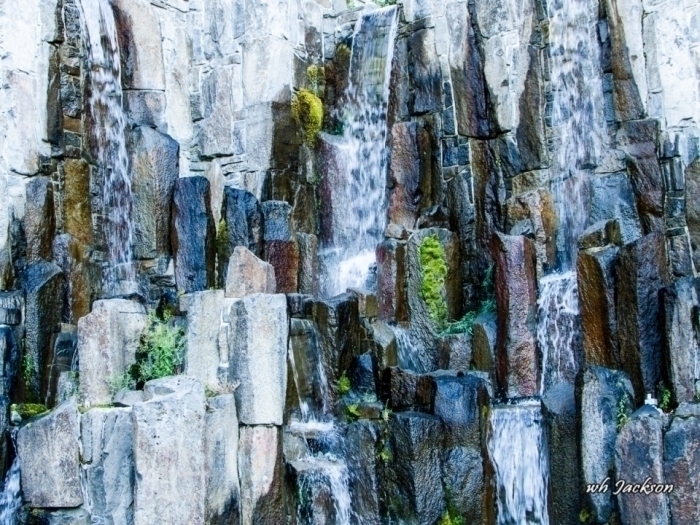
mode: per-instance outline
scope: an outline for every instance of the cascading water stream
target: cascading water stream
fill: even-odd
[[[10,469],[5,476],[4,489],[0,494],[0,525],[17,525],[19,516],[18,516],[22,503],[20,481],[20,469],[19,460],[16,456]]]
[[[114,15],[109,0],[81,0],[84,32],[87,38],[89,91],[88,106],[91,124],[89,132],[90,151],[97,166],[99,180],[103,185],[102,189],[104,220],[104,231],[107,267],[103,275],[103,296],[123,295],[134,291],[135,273],[132,261],[132,189],[129,175],[125,133],[126,121],[123,105],[120,52]]]
[[[538,401],[516,405],[495,407],[491,413],[488,432],[488,452],[495,470],[497,495],[498,525],[548,525],[547,493],[549,480],[547,444],[542,425],[541,407]]]
[[[322,291],[327,296],[343,293],[349,287],[366,287],[375,261],[375,249],[383,238],[386,214],[385,188],[388,159],[386,143],[387,137],[387,115],[391,66],[397,25],[397,8],[393,6],[363,14],[356,24],[350,62],[350,79],[346,94],[347,103],[341,117],[343,128],[342,149],[345,153],[344,179],[333,188],[334,200],[341,209],[334,213],[331,243],[323,249],[322,258],[326,276]]]

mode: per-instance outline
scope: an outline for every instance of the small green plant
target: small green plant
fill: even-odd
[[[239,385],[238,381],[234,382],[226,381],[221,381],[214,384],[209,384],[205,385],[205,396],[208,398],[215,397],[220,395],[229,394],[233,394]]]
[[[170,322],[172,315],[168,312],[163,312],[162,318],[157,315],[155,311],[149,312],[147,325],[142,334],[137,356],[137,362],[135,366],[135,373],[130,374],[140,383],[180,373],[184,364],[185,348],[184,330],[180,327],[172,326]]]
[[[396,5],[396,0],[374,0],[374,2],[377,6],[381,7],[385,7],[393,5]]]
[[[110,392],[114,395],[122,389],[133,390],[136,388],[136,381],[131,375],[128,371],[117,376],[110,381]]]
[[[659,408],[665,412],[670,411],[672,402],[672,394],[671,390],[667,388],[663,381],[659,383],[657,388],[658,392],[658,398]]]
[[[487,295],[476,310],[467,311],[461,319],[454,322],[448,323],[442,333],[444,335],[463,333],[473,336],[473,326],[478,316],[488,313],[496,311],[496,304],[493,289],[493,274],[494,266],[490,265],[486,271],[481,286],[482,291]]]
[[[584,508],[580,511],[579,516],[579,522],[585,525],[588,525],[592,523],[594,519],[594,515],[589,510]]]
[[[388,423],[390,417],[392,413],[392,410],[387,406],[389,405],[385,405],[384,409],[382,410],[381,417],[384,422],[384,423]]]
[[[442,516],[439,525],[464,525],[464,521],[454,501],[451,491],[448,487],[444,487],[445,500],[447,509]]]
[[[618,431],[622,429],[630,420],[629,413],[629,407],[630,403],[627,394],[625,393],[618,402],[617,407],[616,422]]]
[[[323,90],[325,82],[325,67],[316,65],[312,65],[307,68],[307,79],[311,88],[311,89],[316,96],[321,97]]]
[[[345,414],[346,416],[346,420],[349,422],[355,421],[361,417],[361,413],[359,409],[359,403],[354,403],[346,406]]]
[[[27,388],[30,388],[33,377],[37,374],[37,368],[33,358],[29,353],[25,353],[22,359],[21,367],[22,369],[22,377],[24,384]]]
[[[385,446],[383,446],[380,451],[379,454],[379,458],[382,463],[386,465],[387,464],[391,461],[392,457],[393,457],[391,451]]]
[[[440,329],[444,328],[448,317],[447,304],[445,298],[445,282],[448,271],[445,252],[437,236],[431,235],[423,239],[419,246],[419,258],[421,274],[421,297],[425,303],[430,317],[434,324]]]
[[[323,122],[323,104],[319,97],[312,91],[307,89],[300,89],[292,98],[291,112],[294,119],[300,127],[303,133],[305,143],[311,147],[315,146],[318,134],[321,131]]]
[[[341,397],[347,395],[350,391],[352,387],[351,381],[344,371],[338,380],[336,384],[337,393]]]

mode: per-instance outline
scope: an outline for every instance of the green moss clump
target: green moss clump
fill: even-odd
[[[339,396],[343,397],[349,393],[351,389],[351,382],[345,372],[344,372],[337,381],[336,388]]]
[[[304,137],[304,142],[311,147],[315,146],[318,134],[322,128],[324,111],[323,110],[323,104],[320,98],[310,90],[306,89],[301,89],[293,96],[291,110],[293,118],[302,129]]]
[[[174,326],[169,322],[172,316],[169,312],[164,312],[161,319],[154,310],[149,313],[147,325],[142,334],[138,351],[136,364],[132,366],[131,375],[139,385],[151,380],[177,374],[182,372],[184,364],[185,350],[185,334],[183,328]]]
[[[355,421],[361,417],[361,413],[359,407],[359,403],[354,403],[346,406],[346,421],[351,422]]]
[[[42,404],[26,403],[22,404],[13,404],[9,407],[11,412],[16,412],[23,420],[48,412],[48,410],[46,406]]]
[[[321,97],[325,86],[325,67],[316,65],[312,65],[307,68],[307,79],[312,90],[314,94]]]
[[[430,318],[440,329],[446,325],[448,313],[445,297],[445,282],[448,271],[445,252],[437,236],[432,235],[425,238],[421,241],[419,248],[419,258],[421,273],[421,297],[426,304]]]

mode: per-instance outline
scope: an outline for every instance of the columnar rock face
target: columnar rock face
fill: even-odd
[[[239,453],[239,471],[241,490],[241,524],[277,525],[281,516],[286,514],[283,478],[282,442],[280,428],[272,426],[242,426],[240,430]]]
[[[488,373],[492,385],[496,385],[495,369],[496,355],[497,331],[497,319],[495,313],[489,313],[478,317],[474,322],[472,342],[472,361],[476,369],[483,371]]]
[[[663,435],[664,418],[660,411],[648,405],[643,405],[621,429],[617,438],[615,453],[615,469],[617,482],[641,483],[646,479],[655,484],[664,484],[663,457]],[[643,523],[664,525],[669,523],[668,516],[668,503],[666,493],[626,493],[624,491],[617,495],[617,500],[620,511],[620,517],[623,523]]]
[[[697,404],[684,403],[679,406],[669,427],[664,436],[664,472],[665,482],[674,486],[674,490],[668,494],[671,523],[675,525],[686,523],[697,523],[700,519],[700,501],[696,487],[696,480],[700,478],[700,464],[697,460],[700,449],[700,411]]]
[[[612,473],[614,468],[615,448],[617,433],[617,422],[628,415],[631,410],[634,393],[630,380],[625,373],[591,365],[580,372],[576,383],[576,401],[580,419],[580,434],[587,437],[580,440],[581,454],[581,476],[584,484],[601,484],[606,478],[613,479]],[[612,511],[612,489],[605,492],[586,493],[584,503],[594,515],[597,521],[603,523],[610,519]]]
[[[170,220],[173,191],[179,170],[178,166],[179,146],[175,140],[149,127],[140,126],[133,129],[129,137],[130,166],[132,171],[132,191],[134,196],[133,213],[138,219],[134,225],[134,255],[138,258],[153,258],[158,255],[170,253]]]
[[[287,381],[287,345],[289,329],[286,298],[283,294],[273,295],[254,294],[235,301],[226,315],[229,319],[228,343],[230,360],[231,380],[240,383],[235,393],[239,420],[242,424],[253,425],[282,425]]]
[[[206,487],[205,516],[205,523],[213,525],[226,525],[239,523],[240,515],[240,491],[238,469],[238,449],[239,429],[234,396],[230,394],[223,394],[208,400],[205,418],[204,444]]]
[[[134,508],[134,525],[166,523],[176,525],[205,525],[205,457],[204,452],[205,406],[204,389],[202,383],[195,379],[183,376],[176,376],[148,382],[145,386],[146,401],[133,405],[135,485]]]
[[[620,348],[620,359],[623,369],[629,374],[635,388],[637,402],[642,402],[645,392],[654,393],[661,378],[662,355],[661,350],[662,342],[660,308],[660,290],[668,283],[669,279],[666,262],[664,237],[655,232],[621,249],[619,261],[616,267],[617,276],[625,276],[625,280],[618,280],[617,289],[617,313]]]
[[[224,292],[220,290],[209,290],[183,295],[180,299],[180,310],[186,313],[187,322],[186,333],[186,345],[185,374],[196,378],[206,385],[214,386],[218,383],[219,366],[228,361],[228,351],[224,348],[223,356],[219,346],[219,335],[221,323],[221,312],[224,305]]]
[[[299,246],[294,233],[291,218],[292,209],[288,203],[280,201],[267,201],[262,204],[264,220],[264,250],[265,258],[275,269],[278,293],[295,293],[298,289],[299,261]]]
[[[536,343],[536,325],[537,319],[535,261],[534,247],[531,240],[522,236],[509,236],[498,234],[493,237],[493,255],[495,262],[495,287],[499,321],[496,354],[496,376],[499,390],[509,397],[522,397],[535,395],[539,388],[539,367]]]
[[[28,397],[40,398],[46,391],[46,368],[51,359],[51,341],[52,333],[57,330],[61,319],[62,308],[61,303],[64,280],[60,267],[42,260],[29,266],[25,272],[23,279],[26,296],[25,324],[27,328],[24,351],[29,367],[29,380],[24,382]]]
[[[666,358],[666,365],[673,390],[677,402],[691,402],[696,400],[696,392],[695,383],[699,378],[700,372],[697,368],[697,363],[700,363],[700,346],[698,342],[695,326],[698,304],[698,295],[695,281],[689,277],[678,281],[664,290],[663,299],[664,325],[664,333],[667,353]]]
[[[223,189],[223,200],[221,212],[221,220],[225,225],[220,224],[218,228],[219,239],[217,239],[218,248],[220,285],[225,283],[229,259],[235,247],[241,246],[245,247],[258,257],[263,257],[263,219],[261,206],[254,195],[244,190],[228,186]]]
[[[27,246],[27,261],[34,262],[40,259],[51,260],[51,245],[55,229],[54,208],[54,196],[50,180],[45,177],[38,177],[31,180],[26,186],[27,198],[27,205],[25,223],[25,231]]]
[[[80,416],[74,399],[65,402],[48,415],[29,421],[17,433],[17,452],[22,466],[21,471],[22,489],[25,501],[33,507],[58,508],[68,508],[80,506],[83,502],[81,487],[79,458]]]
[[[89,502],[91,515],[94,520],[102,520],[106,523],[133,523],[134,481],[133,435],[132,412],[130,408],[93,408],[81,416],[81,458],[85,475],[85,484]]]
[[[110,299],[95,302],[91,313],[78,321],[78,349],[80,368],[80,395],[84,403],[91,405],[110,404],[112,396],[111,386],[134,362],[141,334],[146,325],[147,317],[144,307],[138,303],[123,299]]]
[[[405,261],[405,244],[401,243],[394,239],[387,239],[378,245],[376,250],[377,256],[377,287],[379,316],[383,321],[390,322],[403,321],[407,320],[405,290],[406,292],[405,274],[406,270]]]
[[[549,433],[549,457],[550,475],[548,487],[548,505],[549,517],[552,523],[576,523],[581,508],[579,492],[581,487],[580,460],[576,406],[573,385],[563,382],[549,389],[542,398],[543,417]]]
[[[440,473],[440,459],[438,449],[435,444],[440,442],[441,424],[437,417],[415,412],[402,412],[391,415],[389,423],[390,444],[392,457],[389,467],[390,471],[386,490],[389,503],[389,512],[397,519],[410,523],[434,523],[440,518],[444,510],[443,492]]]
[[[82,317],[88,314],[90,310],[91,278],[89,267],[89,253],[85,246],[70,234],[63,234],[55,237],[53,241],[53,257],[57,264],[62,270],[67,282],[63,288],[63,319],[75,323]]]
[[[265,294],[274,294],[276,290],[275,270],[273,266],[261,260],[245,247],[237,246],[234,250],[229,260],[226,281],[226,296],[230,298],[239,298],[258,293]]]
[[[175,184],[171,225],[171,240],[175,261],[175,278],[178,289],[188,293],[208,289],[214,285],[215,277],[215,227],[210,205],[210,196],[209,181],[202,176],[179,178]]]
[[[615,308],[615,293],[614,266],[617,260],[618,248],[611,245],[600,248],[592,248],[580,251],[577,260],[577,274],[579,299],[583,337],[583,347],[585,364],[605,366],[613,368],[619,366],[620,362],[617,329],[617,320]]]

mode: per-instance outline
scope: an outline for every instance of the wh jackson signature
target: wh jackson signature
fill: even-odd
[[[651,477],[647,477],[642,483],[632,483],[622,479],[615,482],[612,494],[616,495],[621,494],[641,494],[646,495],[671,493],[674,489],[674,484],[666,484],[654,483]],[[610,478],[606,477],[601,483],[586,485],[586,493],[604,493],[610,491]]]

